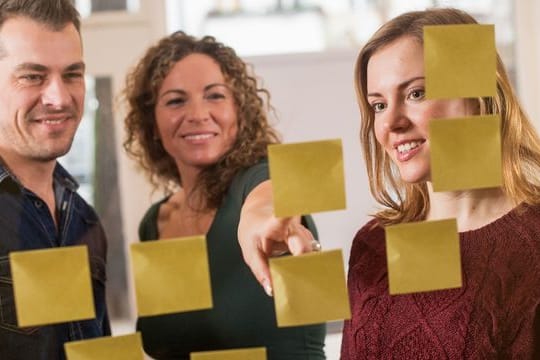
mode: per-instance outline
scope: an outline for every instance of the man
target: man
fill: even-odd
[[[105,302],[105,275],[106,241],[101,225],[94,211],[76,192],[77,183],[55,160],[70,149],[77,128],[82,118],[85,90],[79,15],[70,0],[0,0],[0,359],[65,359],[63,348],[65,342],[111,334]],[[96,314],[96,319],[23,329],[17,326],[9,261],[9,252],[72,245],[88,245]]]

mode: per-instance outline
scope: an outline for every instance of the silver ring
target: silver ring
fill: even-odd
[[[318,241],[314,239],[313,241],[312,239],[311,246],[311,250],[315,252],[316,251],[321,251],[321,245]]]

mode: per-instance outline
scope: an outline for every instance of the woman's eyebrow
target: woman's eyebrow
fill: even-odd
[[[414,77],[404,81],[398,85],[398,90],[402,90],[402,89],[407,87],[412,83],[415,81],[419,80],[423,80],[426,78],[423,76],[416,76]],[[367,93],[367,97],[381,97],[383,96],[379,93],[377,92]]]

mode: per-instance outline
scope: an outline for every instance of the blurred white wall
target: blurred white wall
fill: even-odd
[[[535,124],[537,131],[540,131],[540,36],[540,2],[536,0],[514,0],[515,9],[516,39],[516,64],[517,72],[518,90],[522,104],[529,115]]]
[[[341,248],[347,265],[349,250],[353,236],[362,224],[366,222],[368,213],[373,212],[373,208],[359,142],[359,128],[360,122],[356,102],[353,81],[353,73],[357,50],[344,50],[340,51],[251,57],[244,60],[253,65],[255,73],[262,79],[262,84],[271,92],[271,102],[277,112],[277,128],[283,136],[283,141],[288,143],[338,138],[342,139],[344,158],[347,208],[343,210],[318,213],[314,214],[322,246],[327,249]]]

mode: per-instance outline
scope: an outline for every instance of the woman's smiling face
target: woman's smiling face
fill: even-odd
[[[217,62],[207,55],[195,53],[185,57],[175,64],[165,78],[158,93],[158,99],[155,108],[155,115],[159,136],[165,149],[175,160],[180,171],[189,167],[200,170],[217,162],[233,145],[237,137],[238,127],[237,111],[232,90],[228,85]]]
[[[455,99],[445,100],[425,98],[425,83],[423,49],[422,44],[412,37],[401,37],[377,51],[369,59],[367,67],[367,99],[374,112],[374,129],[376,138],[398,168],[402,179],[406,182],[411,183],[430,181],[430,145],[428,137],[428,130],[429,122],[435,118],[454,118],[472,115],[471,101],[464,99]]]

